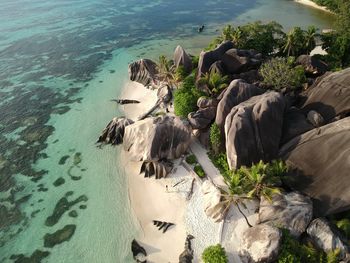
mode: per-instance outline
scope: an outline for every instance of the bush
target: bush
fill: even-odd
[[[197,164],[194,166],[194,170],[197,175],[201,178],[205,177],[206,176],[204,171],[202,167],[200,166],[202,165]]]
[[[293,68],[286,58],[282,58],[276,57],[278,58],[273,58],[262,65],[259,71],[260,74],[263,78],[263,83],[268,86],[276,90],[280,90],[284,88],[291,89],[297,88],[301,86],[306,80],[304,69],[300,66]]]
[[[225,153],[221,153],[217,154],[208,153],[208,155],[214,165],[215,166],[217,167],[221,174],[224,178],[229,176],[233,173],[232,172],[229,167],[227,160],[227,157]]]
[[[189,164],[193,164],[197,163],[197,159],[196,159],[195,155],[192,154],[186,157],[186,162]]]
[[[221,142],[222,138],[221,133],[219,126],[215,123],[213,123],[210,128],[210,142],[213,150],[215,154],[218,154],[219,151],[221,146]]]
[[[186,78],[188,74],[187,73],[185,70],[184,66],[181,65],[176,69],[175,74],[175,80],[178,82],[182,81]]]
[[[225,249],[219,244],[216,245],[207,247],[203,252],[202,255],[202,259],[204,263],[228,263],[228,259],[226,255]]]
[[[198,98],[202,96],[204,94],[198,90],[195,86],[195,78],[193,73],[185,78],[180,87],[174,93],[174,110],[176,115],[182,117],[187,118],[187,117],[189,113],[197,110],[197,102]]]

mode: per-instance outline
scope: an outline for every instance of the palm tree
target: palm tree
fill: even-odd
[[[176,81],[175,70],[175,68],[169,60],[163,55],[159,56],[159,61],[157,65],[158,67],[158,75],[159,79],[160,79],[167,82],[170,86],[174,85]]]
[[[303,30],[299,27],[293,27],[288,33],[286,37],[284,46],[282,47],[284,53],[287,53],[287,56],[291,56],[289,55],[296,56],[300,54],[304,47],[303,46],[305,42],[304,39],[304,35]]]
[[[198,84],[201,85],[206,85],[207,88],[206,89],[209,94],[214,94],[218,93],[229,85],[227,84],[228,80],[228,76],[221,76],[221,74],[217,72],[209,72],[204,75],[204,76],[200,78]]]
[[[314,26],[309,26],[307,30],[305,32],[304,30],[305,43],[305,47],[307,54],[311,54],[310,53],[316,46],[316,41],[315,39],[318,34],[315,32],[317,32],[317,28]]]

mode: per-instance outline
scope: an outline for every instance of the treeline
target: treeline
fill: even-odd
[[[314,2],[318,4],[319,5],[327,7],[329,10],[334,11],[336,12],[338,7],[338,0],[311,0]]]

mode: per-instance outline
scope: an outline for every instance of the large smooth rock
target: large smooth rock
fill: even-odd
[[[204,97],[200,97],[197,102],[197,104],[198,108],[202,108],[200,109],[211,107],[217,107],[218,103],[218,101],[216,99]]]
[[[204,210],[207,216],[213,219],[215,223],[216,222],[219,222],[223,220],[224,216],[223,212],[224,212],[225,208],[224,204],[221,202],[222,196],[221,192],[213,183],[208,180],[207,180],[202,184],[201,189],[203,196]]]
[[[216,107],[209,107],[207,108],[197,110],[199,111],[189,113],[188,115],[188,119],[193,129],[204,129],[208,127],[212,122],[215,118],[216,114]]]
[[[177,117],[165,116],[161,116],[159,117],[154,117],[135,122],[134,124],[130,125],[125,128],[124,141],[123,145],[124,149],[130,153],[130,158],[135,161],[147,160],[150,161],[158,161],[164,159],[175,159],[180,157],[187,149],[190,143],[191,134],[191,130],[189,126],[185,125],[181,119]]]
[[[343,211],[350,209],[350,178],[349,174],[350,168],[350,117],[332,123],[315,129],[296,137],[284,145],[280,150],[279,154],[291,167],[296,169],[295,173],[284,182],[293,189],[304,193],[311,197],[314,202],[314,213],[318,216],[323,216]]]
[[[206,51],[208,52],[203,51],[200,53],[198,67],[198,77],[202,77],[205,73],[209,72],[209,70],[212,64],[217,61],[220,60],[227,50],[232,49],[234,46],[232,42],[228,41],[221,44],[215,49],[211,51]]]
[[[303,66],[304,69],[307,74],[316,75],[316,76],[321,75],[328,71],[328,65],[324,62],[315,58],[315,57],[308,55],[301,55],[297,58],[296,63],[297,64]]]
[[[179,45],[178,45],[175,50],[174,55],[174,63],[176,67],[176,70],[179,66],[183,66],[186,72],[189,73],[192,71],[192,61],[191,59],[184,49]]]
[[[305,114],[312,110],[316,111],[321,114],[324,119],[326,123],[332,120],[335,116],[349,114],[350,110],[350,68],[346,69],[338,72],[335,72],[321,77],[313,84],[311,88],[307,90],[306,95],[307,99],[302,108]]]
[[[99,137],[97,143],[104,143],[108,144],[117,145],[121,144],[123,141],[124,134],[125,130],[125,127],[133,123],[135,123],[130,119],[128,119],[124,117],[118,117],[120,118],[114,117],[108,124]]]
[[[221,75],[221,76],[225,75],[225,70],[223,62],[220,60],[215,62],[210,66],[209,71],[211,74],[215,73]]]
[[[227,50],[221,59],[225,69],[227,73],[232,74],[241,73],[239,72],[250,70],[248,69],[257,68],[261,63],[261,54],[259,54],[251,50],[242,50],[233,48],[228,50]]]
[[[169,103],[171,101],[172,97],[172,93],[171,88],[167,85],[162,85],[157,91],[157,96],[160,102],[161,101],[163,103]]]
[[[241,103],[233,108],[226,118],[225,125],[226,149],[228,163],[231,169],[236,169],[243,165],[249,166],[260,161],[271,161],[277,157],[282,133],[283,118],[286,105],[285,99],[282,94],[275,92],[270,92],[257,96],[253,97],[246,101]]]
[[[277,227],[281,227],[289,230],[293,236],[298,237],[305,231],[307,226],[311,222],[313,213],[313,207],[312,202],[310,198],[306,196],[296,192],[292,192],[287,194],[278,194],[274,195],[271,202],[263,197],[261,198],[259,212],[259,223],[263,223],[270,224]]]
[[[341,256],[340,254],[341,259],[345,258],[346,254],[349,254],[349,245],[347,241],[343,239],[335,227],[330,224],[326,219],[322,218],[318,218],[313,220],[307,229],[307,233],[318,247],[328,253],[333,251],[336,249],[341,249]]]
[[[265,263],[274,262],[277,258],[281,242],[281,238],[282,236],[281,232],[278,228],[265,224],[260,224],[247,229],[243,234],[240,248],[239,253],[241,259],[243,263],[258,263],[263,262]]]
[[[313,110],[311,111],[307,114],[307,119],[313,126],[317,128],[318,127],[322,126],[324,124],[324,120],[322,116],[322,115],[317,112]]]
[[[131,81],[135,81],[140,83],[144,85],[145,86],[153,85],[156,80],[156,76],[158,72],[156,63],[149,59],[142,59],[129,64],[129,77]]]
[[[191,235],[187,235],[185,243],[184,251],[180,254],[179,259],[179,263],[192,263],[193,259],[193,254],[194,252],[191,245],[191,241],[194,237]]]
[[[132,242],[131,247],[132,252],[134,260],[139,263],[145,263],[147,262],[146,257],[147,257],[147,253],[145,249],[134,239]]]
[[[232,81],[228,87],[221,96],[222,97],[217,107],[217,112],[215,122],[220,128],[224,135],[224,128],[226,117],[230,113],[231,109],[242,102],[247,100],[252,97],[264,93],[264,90],[261,89],[240,79]]]

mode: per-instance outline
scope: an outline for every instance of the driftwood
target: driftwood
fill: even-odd
[[[157,101],[153,107],[148,111],[142,115],[140,116],[139,116],[138,120],[142,120],[144,119],[154,111],[160,106],[161,102],[162,101],[158,100]]]
[[[137,100],[123,99],[113,99],[110,101],[115,101],[117,103],[122,105],[127,104],[136,104],[141,102]]]
[[[168,229],[170,227],[176,224],[168,222],[166,222],[155,220],[153,220],[153,224],[157,227],[158,227],[158,230],[162,230],[163,228],[163,233],[165,233]]]

